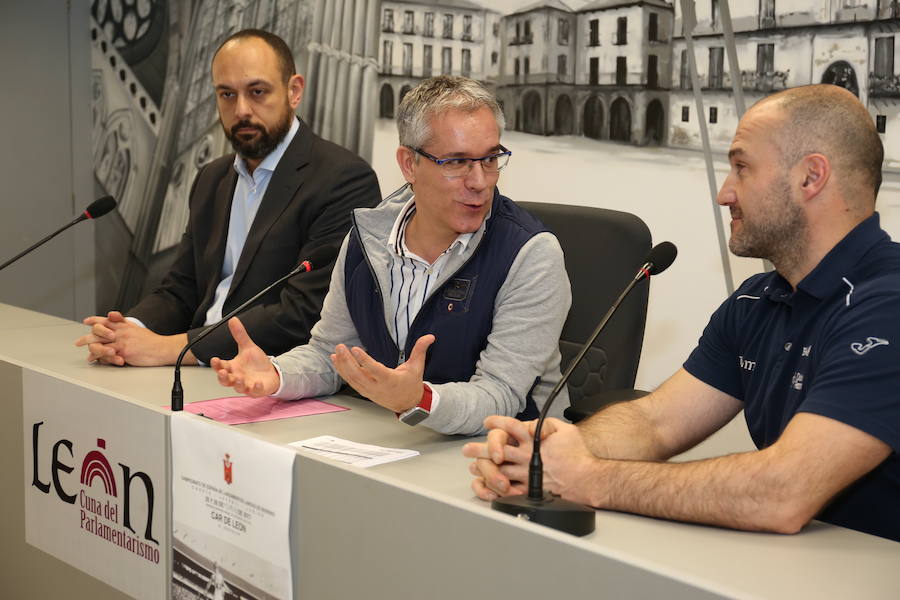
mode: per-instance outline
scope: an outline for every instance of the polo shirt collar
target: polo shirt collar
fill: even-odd
[[[888,234],[881,229],[879,216],[877,212],[859,224],[852,230],[833,248],[826,255],[814,269],[798,284],[797,289],[803,291],[812,296],[820,299],[828,297],[844,284],[842,278],[848,275],[866,252],[878,243],[889,240]]]

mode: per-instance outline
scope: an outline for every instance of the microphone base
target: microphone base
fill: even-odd
[[[491,505],[493,509],[519,518],[546,526],[578,536],[584,536],[591,533],[595,530],[596,511],[590,507],[572,502],[551,494],[546,494],[543,498],[536,500],[530,498],[526,495],[504,497],[492,501]]]

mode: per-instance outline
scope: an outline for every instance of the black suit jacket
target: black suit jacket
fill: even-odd
[[[350,227],[352,208],[376,206],[381,198],[376,176],[368,164],[352,152],[317,137],[301,119],[300,128],[277,165],[248,234],[223,309],[223,315],[240,305],[273,281],[290,271],[316,247],[332,244],[336,252]],[[167,335],[186,332],[191,340],[199,334],[221,278],[233,194],[238,176],[233,168],[234,154],[214,160],[199,171],[190,194],[190,217],[173,265],[159,287],[129,312],[156,333]],[[311,327],[317,322],[329,283],[333,263],[293,277],[267,294],[240,315],[252,339],[268,354],[277,355],[308,341]],[[195,356],[206,363],[213,357],[232,358],[237,348],[225,325],[192,348]]]

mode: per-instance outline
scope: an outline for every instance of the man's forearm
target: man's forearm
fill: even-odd
[[[686,463],[661,463],[619,460],[596,460],[593,465],[591,483],[584,487],[590,497],[584,499],[597,507],[681,521],[697,522],[739,529],[795,533],[821,508],[804,501],[794,482],[784,480],[784,470],[778,468],[766,451],[757,451]]]
[[[635,401],[627,401],[609,405],[596,414],[580,422],[578,426],[587,447],[596,456],[602,458],[629,460],[664,460],[668,458],[666,450],[659,441],[652,423],[640,405]]]
[[[635,400],[614,404],[579,424],[584,442],[594,455],[603,458],[658,461],[668,459],[693,447],[729,422],[742,408],[742,403],[695,378],[684,369],[680,369],[651,394]]]

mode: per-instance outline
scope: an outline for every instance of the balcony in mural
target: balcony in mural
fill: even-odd
[[[510,46],[532,44],[533,42],[533,34],[529,32],[520,36],[515,37],[511,40],[509,44]]]
[[[742,81],[742,86],[744,90],[763,92],[770,92],[783,90],[787,88],[787,81],[790,70],[784,71],[769,71],[765,72],[749,71],[741,71]]]
[[[878,75],[874,73],[869,73],[869,93],[870,97],[878,97],[885,98],[890,97],[895,98],[900,97],[900,76],[894,74],[888,75]]]

